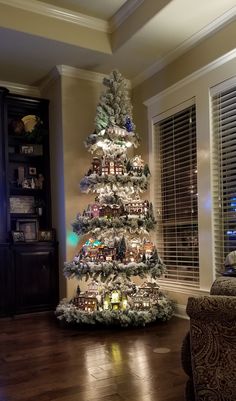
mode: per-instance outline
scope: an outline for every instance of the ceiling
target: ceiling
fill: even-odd
[[[114,68],[118,68],[133,84],[137,84],[185,52],[205,37],[211,35],[221,27],[236,18],[236,9],[235,0],[160,0],[29,0],[0,0],[0,81],[12,82],[27,85],[36,85],[57,65],[64,65],[107,74]]]

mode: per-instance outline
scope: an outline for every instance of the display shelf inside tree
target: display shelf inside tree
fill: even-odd
[[[140,196],[147,188],[150,175],[149,167],[144,162],[140,156],[128,157],[129,148],[139,146],[139,138],[132,120],[132,108],[128,93],[126,81],[118,71],[114,70],[104,81],[105,89],[101,96],[97,109],[95,121],[95,131],[87,137],[85,146],[93,155],[90,167],[81,182],[80,187],[82,192],[95,194],[94,202],[89,204],[85,210],[79,212],[72,225],[74,232],[82,236],[80,250],[73,260],[64,264],[64,274],[67,279],[76,277],[79,281],[85,279],[88,283],[86,291],[81,292],[78,284],[77,292],[72,300],[62,300],[56,310],[58,318],[69,323],[88,324],[117,324],[123,326],[141,326],[157,320],[168,320],[172,315],[173,311],[172,302],[161,292],[156,280],[165,272],[165,267],[158,254],[156,246],[150,241],[150,232],[155,226],[152,203]],[[133,280],[136,275],[144,280],[142,286],[137,286]]]

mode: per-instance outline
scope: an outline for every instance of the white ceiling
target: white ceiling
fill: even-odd
[[[57,65],[66,65],[95,72],[108,73],[114,68],[118,68],[126,77],[136,83],[152,73],[190,48],[207,35],[211,35],[222,26],[236,17],[236,0],[168,0],[29,0],[0,0],[0,81],[15,82],[28,85],[35,85],[41,80]],[[44,23],[37,24],[37,20]],[[57,29],[52,28],[56,25]]]

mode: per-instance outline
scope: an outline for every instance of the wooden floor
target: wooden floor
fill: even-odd
[[[189,322],[178,318],[173,318],[170,322],[158,324],[151,327],[138,329],[99,329],[95,327],[77,330],[73,329],[63,328],[59,325],[54,316],[40,315],[31,317],[8,320],[0,320],[0,401],[170,401],[184,401],[184,388],[186,377],[181,367],[180,360],[180,349],[183,337],[187,331]]]

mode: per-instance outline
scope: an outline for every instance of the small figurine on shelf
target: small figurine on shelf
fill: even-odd
[[[38,187],[39,189],[43,189],[43,186],[44,178],[42,174],[39,174],[38,177],[37,184],[38,182]]]
[[[31,185],[31,188],[34,189],[35,187],[35,183],[34,178],[31,178],[31,183],[30,181]]]
[[[31,188],[31,187],[30,183],[28,179],[24,179],[22,182],[22,188]]]
[[[35,208],[35,212],[39,215],[37,216],[42,216],[43,214],[43,208],[45,207],[45,203],[42,199],[37,199],[35,202],[34,206]]]

